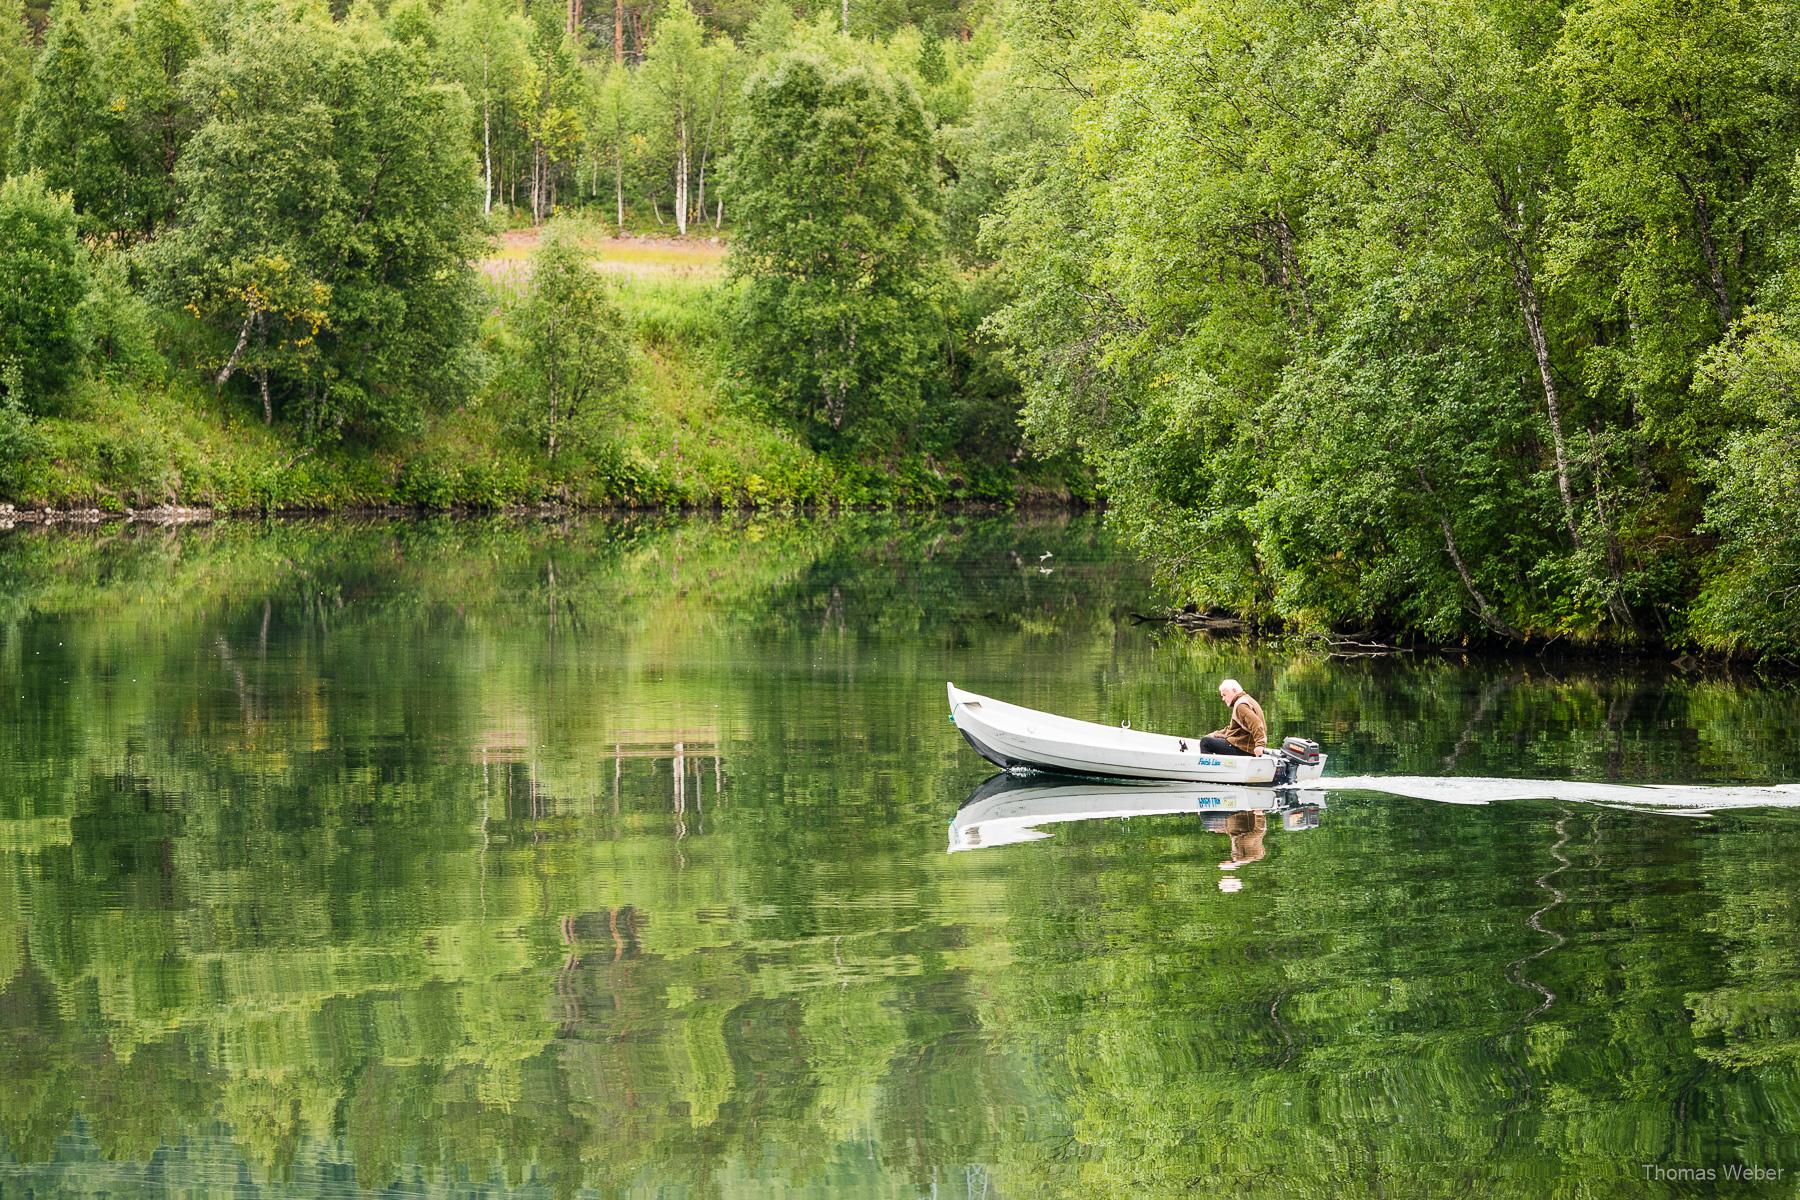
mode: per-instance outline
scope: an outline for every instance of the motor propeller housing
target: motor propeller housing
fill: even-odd
[[[1291,786],[1297,782],[1298,773],[1302,767],[1317,767],[1324,760],[1321,749],[1317,742],[1297,737],[1289,737],[1284,740],[1276,754],[1279,760],[1274,782],[1276,787]],[[1316,778],[1318,771],[1310,776]]]
[[[1283,740],[1280,750],[1281,755],[1286,759],[1300,765],[1312,765],[1320,762],[1322,754],[1321,748],[1317,742],[1299,737],[1290,737]]]

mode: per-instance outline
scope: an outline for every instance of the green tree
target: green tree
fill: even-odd
[[[32,59],[22,0],[0,0],[0,175],[6,173],[19,112],[24,104],[31,85]]]
[[[689,220],[694,158],[703,107],[710,93],[703,26],[687,0],[678,0],[657,22],[641,69],[641,83],[650,102],[645,109],[654,144],[668,166],[677,231],[685,235]]]
[[[898,448],[919,415],[922,385],[934,368],[943,326],[936,293],[941,263],[931,136],[921,104],[909,86],[865,66],[833,67],[813,56],[795,53],[769,64],[746,88],[726,177],[739,218],[730,267],[741,281],[734,346],[743,376],[783,416],[798,423],[817,441]]]
[[[199,24],[189,0],[139,0],[121,14],[109,42],[110,107],[119,114],[119,149],[125,194],[115,216],[118,230],[148,236],[174,211],[174,168],[197,122],[191,98],[182,89],[182,75],[201,50]]]
[[[154,244],[152,258],[160,295],[195,312],[220,338],[219,387],[245,369],[258,380],[266,420],[279,408],[316,436],[407,428],[424,403],[456,395],[467,383],[474,304],[472,267],[480,197],[469,138],[469,105],[460,87],[433,83],[422,51],[393,42],[369,25],[337,25],[316,16],[301,20],[253,17],[224,47],[195,63],[190,83],[202,120],[176,170],[183,200],[172,230]]]
[[[1581,321],[1574,357],[1589,402],[1586,464],[1594,511],[1588,556],[1607,564],[1626,599],[1656,611],[1679,607],[1694,591],[1709,545],[1697,525],[1724,439],[1747,414],[1728,398],[1744,392],[1693,386],[1696,365],[1747,308],[1759,306],[1761,288],[1782,268],[1778,247],[1793,205],[1792,163],[1800,146],[1800,60],[1795,57],[1795,13],[1786,4],[1749,0],[1692,7],[1660,0],[1614,0],[1572,6],[1545,70],[1567,131],[1567,184],[1549,244],[1554,287],[1568,312]]]
[[[1574,169],[1571,218],[1562,225],[1559,254],[1573,283],[1586,274],[1606,282],[1589,297],[1599,315],[1624,317],[1634,326],[1613,369],[1648,401],[1681,398],[1663,384],[1690,366],[1694,341],[1721,335],[1750,296],[1759,267],[1766,272],[1773,240],[1761,234],[1789,186],[1788,174],[1800,134],[1793,98],[1800,71],[1793,47],[1795,15],[1786,5],[1759,0],[1729,0],[1696,8],[1670,0],[1611,0],[1574,5],[1563,27],[1552,66]],[[1650,414],[1681,423],[1680,414]]]
[[[595,172],[595,194],[598,195],[598,175],[603,170],[612,178],[615,230],[622,237],[625,231],[625,181],[628,162],[631,158],[636,120],[634,78],[630,69],[618,64],[608,63],[590,73],[584,128],[588,139],[587,153]]]
[[[32,90],[18,117],[12,156],[14,167],[37,171],[49,187],[69,193],[85,227],[99,233],[119,227],[115,215],[122,206],[124,183],[116,142],[120,132],[119,115],[112,110],[101,75],[101,59],[93,43],[96,19],[69,2],[55,9],[46,42],[34,68]]]
[[[1703,469],[1703,479],[1711,487],[1702,528],[1718,540],[1692,611],[1693,633],[1703,645],[1734,652],[1761,651],[1800,658],[1800,531],[1791,517],[1800,509],[1800,335],[1790,277],[1785,277],[1769,311],[1749,313],[1735,324],[1732,335],[1701,360],[1701,386],[1730,418],[1721,448]]]
[[[17,155],[21,165],[40,171],[52,185],[71,192],[86,233],[128,241],[146,238],[170,215],[174,201],[173,170],[195,122],[192,104],[181,89],[181,77],[200,49],[199,27],[189,0],[145,0],[128,6],[85,12],[71,4],[56,9],[45,51],[38,61],[31,98],[19,114]]]
[[[1467,0],[1427,13],[1386,1],[1346,11],[1275,0],[1192,3],[1154,11],[1087,0],[1060,0],[1013,10],[1008,35],[1021,86],[1057,94],[1075,152],[1052,130],[1035,153],[1028,132],[990,146],[978,79],[975,123],[946,137],[958,175],[952,212],[984,209],[1013,300],[992,320],[1026,388],[1026,422],[1041,447],[1080,448],[1099,471],[1116,519],[1182,596],[1313,627],[1395,625],[1443,636],[1637,638],[1668,632],[1705,552],[1696,531],[1706,471],[1683,440],[1729,428],[1686,388],[1696,357],[1724,326],[1705,298],[1714,292],[1696,213],[1730,211],[1726,292],[1768,271],[1745,221],[1787,211],[1788,186],[1765,168],[1792,155],[1779,4],[1726,6],[1715,37],[1656,4],[1587,4],[1566,25],[1555,0]],[[1687,266],[1632,259],[1634,231]],[[1679,305],[1633,294],[1641,276],[1682,291]],[[1708,201],[1698,207],[1680,186],[1706,169],[1716,176]]]
[[[509,316],[518,334],[522,356],[521,389],[529,424],[549,455],[555,457],[570,425],[593,414],[594,405],[618,400],[629,374],[629,349],[623,317],[612,298],[610,284],[593,263],[591,251],[584,244],[585,226],[558,220],[548,226],[532,259],[532,276],[526,298]]]
[[[7,403],[29,412],[42,413],[78,370],[82,359],[78,312],[89,282],[84,251],[78,239],[72,201],[66,193],[52,190],[39,175],[29,174],[6,179],[0,186],[0,369],[0,389]]]
[[[582,80],[575,43],[549,9],[538,10],[527,45],[527,60],[516,82],[516,100],[530,152],[530,202],[534,223],[546,220],[555,207],[557,181],[562,170],[576,159],[581,143]]]
[[[922,82],[934,87],[945,83],[949,77],[949,63],[943,47],[943,40],[928,34],[922,37],[916,67],[917,72]]]
[[[495,157],[496,109],[501,107],[510,82],[523,72],[530,26],[511,3],[501,0],[454,0],[443,8],[439,18],[438,53],[447,77],[460,83],[479,109],[479,133],[482,167],[484,212],[491,211],[496,195]]]

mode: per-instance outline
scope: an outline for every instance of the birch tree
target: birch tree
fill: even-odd
[[[740,219],[731,246],[731,270],[742,282],[733,343],[743,375],[772,408],[822,444],[889,447],[906,444],[920,415],[921,396],[943,334],[938,292],[941,251],[932,145],[924,109],[909,85],[866,66],[836,67],[808,54],[792,54],[765,66],[746,89],[727,177]]]
[[[147,259],[159,298],[192,312],[219,340],[208,373],[220,389],[247,373],[254,381],[266,417],[289,416],[313,436],[368,435],[410,427],[427,404],[454,397],[467,382],[467,353],[475,314],[472,269],[479,198],[470,139],[471,107],[460,87],[434,83],[422,54],[369,29],[313,17],[256,19],[231,45],[201,58],[187,80],[202,121],[176,168],[182,201],[169,232],[152,243]]]
[[[583,83],[574,42],[556,26],[540,21],[534,30],[529,49],[531,57],[518,81],[518,103],[530,148],[531,207],[534,223],[547,219],[556,203],[556,189],[561,169],[575,159],[582,141],[581,113]]]
[[[677,233],[685,235],[688,229],[696,140],[701,135],[700,120],[712,98],[710,63],[702,24],[687,0],[677,0],[657,21],[648,45],[640,78],[670,166]]]
[[[439,52],[446,76],[460,83],[478,110],[483,189],[483,212],[491,212],[497,194],[495,170],[496,109],[502,107],[502,99],[524,72],[530,26],[509,0],[451,0],[440,15]]]
[[[622,236],[625,230],[625,173],[636,124],[632,75],[628,68],[612,63],[590,72],[585,125],[589,156],[597,173],[602,170],[610,177],[616,232]]]
[[[742,86],[743,57],[729,37],[720,35],[706,47],[703,68],[710,87],[700,113],[700,128],[696,194],[694,199],[693,219],[704,220],[707,210],[706,193],[709,167],[727,151],[733,103]],[[718,202],[717,210],[722,213],[722,202]]]
[[[1794,47],[1796,15],[1787,5],[1735,0],[1695,7],[1663,0],[1622,0],[1577,7],[1562,28],[1549,69],[1569,138],[1572,211],[1558,229],[1556,266],[1593,316],[1627,323],[1633,334],[1612,362],[1655,419],[1681,425],[1682,393],[1663,384],[1685,373],[1695,343],[1721,335],[1754,297],[1754,279],[1769,273],[1775,243],[1761,220],[1793,190],[1788,174],[1800,145],[1800,123],[1793,100],[1800,78]]]

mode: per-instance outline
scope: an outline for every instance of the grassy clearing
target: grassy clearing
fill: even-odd
[[[594,261],[602,269],[625,280],[664,279],[717,280],[723,278],[727,246],[717,237],[595,237],[588,241],[594,252]],[[495,237],[489,254],[478,264],[484,276],[510,298],[515,298],[529,280],[530,259],[539,241],[539,229],[506,230]]]

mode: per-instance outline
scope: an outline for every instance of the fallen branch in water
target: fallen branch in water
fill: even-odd
[[[1245,632],[1250,628],[1247,622],[1230,614],[1206,613],[1184,609],[1180,611],[1166,614],[1146,614],[1133,612],[1128,615],[1134,624],[1175,624],[1190,632],[1234,633]]]

